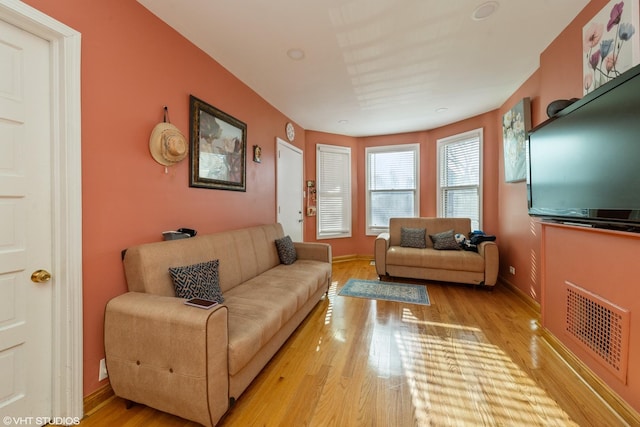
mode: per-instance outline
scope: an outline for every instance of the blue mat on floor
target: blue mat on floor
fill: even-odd
[[[429,296],[425,285],[418,285],[388,282],[373,280],[349,279],[337,295],[363,298],[401,302],[424,305],[430,305]]]

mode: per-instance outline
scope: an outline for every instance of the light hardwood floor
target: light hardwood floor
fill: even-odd
[[[378,279],[369,261],[358,260],[334,264],[333,281],[328,298],[320,302],[305,321],[239,399],[221,422],[220,426],[598,426],[625,425],[574,373],[539,336],[536,313],[517,296],[500,284],[490,291],[459,285],[426,283],[432,305],[425,306],[338,296],[339,290],[349,278]],[[128,426],[156,425],[169,426],[194,426],[191,422],[139,405],[127,410],[122,399],[113,398],[80,422],[84,427],[109,425]]]

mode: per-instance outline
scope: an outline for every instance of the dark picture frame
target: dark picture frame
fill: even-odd
[[[253,148],[253,161],[257,163],[261,163],[261,155],[262,149],[260,146],[256,145],[254,145]]]
[[[239,191],[246,191],[246,141],[247,127],[245,123],[216,108],[190,94],[190,187]]]

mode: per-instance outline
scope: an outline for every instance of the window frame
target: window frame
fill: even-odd
[[[351,147],[323,144],[316,144],[316,215],[316,240],[351,237],[353,232],[352,217],[352,162]],[[346,190],[344,199],[347,212],[343,212],[343,218],[345,221],[346,229],[340,232],[330,232],[321,230],[321,219],[323,214],[321,204],[323,188],[321,166],[321,151],[343,154],[347,156],[347,166],[348,164]]]
[[[478,195],[478,229],[482,229],[483,223],[483,132],[483,128],[480,128],[443,138],[437,140],[437,169],[436,173],[437,199],[437,213],[438,217],[445,217],[444,207],[442,202],[443,190],[450,188],[475,188],[477,187],[468,185],[460,186],[442,187],[440,181],[443,159],[442,160],[443,151],[443,147],[448,145],[464,143],[476,139],[478,140],[478,162],[479,160],[478,171],[479,175],[477,189]],[[472,230],[474,228],[472,223]]]
[[[417,218],[420,214],[420,143],[410,143],[408,144],[403,144],[379,146],[365,147],[365,212],[366,218],[365,231],[365,235],[370,236],[376,236],[381,233],[388,232],[388,225],[385,227],[375,227],[371,225],[371,197],[372,191],[370,188],[369,176],[370,170],[370,154],[390,152],[398,152],[413,151],[415,154],[414,161],[415,187],[412,191],[414,192],[414,209],[413,216]],[[395,191],[407,191],[407,189],[403,189]]]

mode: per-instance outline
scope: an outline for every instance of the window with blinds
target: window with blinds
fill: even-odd
[[[388,230],[389,218],[394,217],[415,217],[419,215],[419,144],[376,147],[369,147],[365,149],[366,163],[366,203],[367,215],[366,234],[375,235]]]
[[[438,217],[467,217],[471,219],[471,230],[481,229],[482,195],[482,128],[469,132],[438,140]]]
[[[346,147],[318,144],[316,153],[317,167],[317,239],[347,237],[351,237],[351,149]]]

